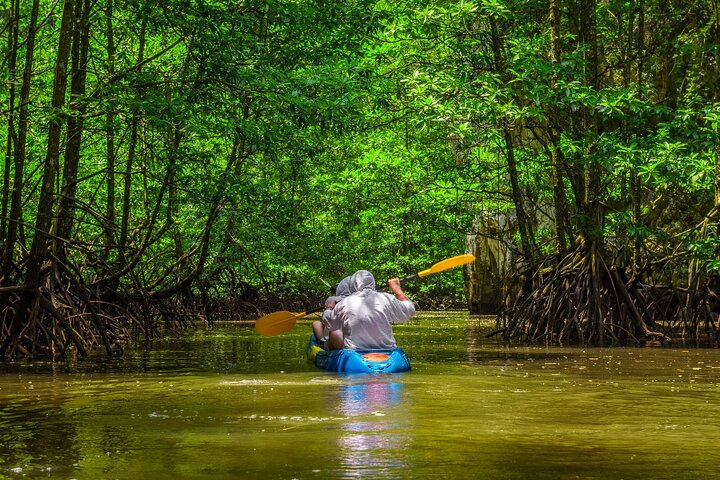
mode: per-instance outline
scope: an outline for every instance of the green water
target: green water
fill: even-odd
[[[119,479],[255,479],[396,478],[561,479],[720,479],[716,441],[720,432],[720,350],[687,348],[559,348],[506,346],[484,338],[491,325],[464,315],[424,315],[396,328],[396,336],[414,362],[410,373],[379,376],[342,376],[313,370],[301,356],[310,331],[305,321],[283,336],[261,338],[246,326],[228,325],[194,333],[187,338],[158,342],[153,351],[128,351],[122,359],[104,359],[72,365],[0,365],[0,478]]]

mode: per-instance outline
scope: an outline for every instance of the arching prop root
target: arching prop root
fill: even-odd
[[[47,272],[39,289],[29,291],[17,286],[0,288],[0,359],[29,358],[66,358],[70,356],[85,357],[96,347],[101,347],[109,356],[122,354],[124,345],[141,335],[150,341],[162,331],[171,332],[194,326],[196,321],[204,317],[196,311],[190,310],[178,299],[155,300],[141,295],[120,294],[116,289],[93,288],[86,285],[67,268],[52,269],[54,274]],[[19,316],[23,305],[29,305]]]
[[[665,340],[670,338],[665,328],[661,328],[655,320],[652,309],[648,308],[645,292],[634,283],[626,280],[622,272],[606,265],[601,255],[590,249],[579,249],[566,257],[553,269],[540,269],[533,279],[531,291],[519,296],[513,305],[498,317],[498,328],[506,339],[515,339],[534,342],[581,344],[598,344],[627,342],[638,343],[644,340]]]

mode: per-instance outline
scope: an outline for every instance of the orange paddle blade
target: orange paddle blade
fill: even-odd
[[[432,274],[439,273],[446,270],[462,265],[473,262],[476,258],[470,254],[465,254],[443,260],[435,264],[431,267],[425,270],[418,272],[418,277],[423,278]]]
[[[305,316],[307,312],[298,313],[294,313],[287,311],[279,311],[263,316],[256,321],[255,327],[258,333],[264,336],[272,336],[281,334],[292,329],[298,319]]]

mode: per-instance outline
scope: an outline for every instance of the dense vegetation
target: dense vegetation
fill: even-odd
[[[412,272],[471,247],[479,260],[465,278],[474,311],[485,307],[472,294],[480,282],[494,291],[493,309],[507,303],[498,325],[508,337],[589,342],[673,335],[717,335],[718,221],[720,217],[720,2],[716,0],[409,1],[163,0],[5,0],[2,5],[3,143],[4,163],[1,217],[0,356],[63,355],[69,347],[83,356],[95,344],[115,353],[133,332],[150,337],[161,327],[179,328],[201,319],[252,317],[273,308],[317,304],[327,286],[359,268],[371,268],[380,279]],[[457,305],[459,277],[449,273],[413,286],[412,295],[426,307]]]

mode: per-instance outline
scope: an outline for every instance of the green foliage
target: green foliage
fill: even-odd
[[[512,216],[520,204],[530,212],[533,240],[543,255],[555,254],[554,227],[557,191],[552,189],[552,149],[557,149],[571,237],[579,235],[594,218],[585,197],[610,205],[602,216],[604,236],[619,246],[661,233],[692,229],[713,204],[720,135],[716,30],[709,1],[679,2],[667,16],[654,1],[645,7],[644,47],[639,44],[637,12],[621,1],[596,4],[598,78],[587,78],[593,61],[587,36],[577,21],[587,15],[578,5],[562,2],[559,38],[560,58],[551,62],[552,33],[547,18],[548,2],[489,0],[477,2],[328,2],[184,0],[114,0],[111,20],[116,53],[109,59],[104,2],[92,3],[85,117],[73,240],[69,255],[89,282],[107,273],[100,263],[118,264],[125,255],[139,255],[132,275],[122,275],[121,285],[145,291],[175,285],[200,262],[204,230],[211,229],[203,281],[217,284],[217,295],[230,295],[241,281],[258,286],[266,293],[292,297],[326,289],[320,278],[334,282],[360,268],[369,268],[381,279],[413,272],[465,250],[465,236],[483,219],[503,215],[511,219],[503,237],[516,252],[519,236]],[[48,21],[39,32],[32,79],[22,217],[22,225],[33,225],[50,119],[68,114],[49,110],[59,18],[57,2],[41,1],[41,17]],[[461,295],[459,278],[447,274],[413,287],[424,298]],[[130,201],[128,245],[112,245],[103,261],[103,235],[111,230],[117,242],[124,200]],[[688,253],[712,261],[716,236],[685,246]],[[107,113],[115,129],[115,168],[108,172]],[[108,175],[115,176],[115,219],[108,220]],[[519,192],[513,192],[507,161],[511,147],[517,164]],[[16,250],[27,253],[34,232],[26,227]],[[589,197],[583,187],[591,172],[602,178]],[[30,2],[21,2],[20,31],[26,30]],[[124,198],[125,172],[130,161],[130,198]],[[25,43],[17,48],[18,72],[23,69]],[[629,188],[634,178],[641,179],[638,192]],[[9,101],[6,88],[0,95],[5,106]],[[0,134],[9,138],[5,121]],[[0,42],[6,59],[8,42]]]

